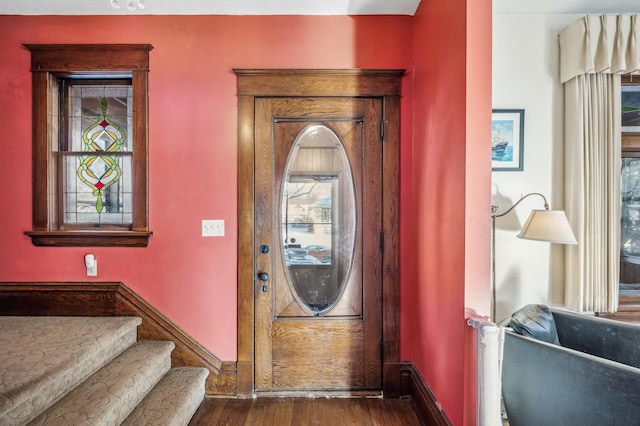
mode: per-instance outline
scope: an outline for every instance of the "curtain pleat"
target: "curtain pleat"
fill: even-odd
[[[616,312],[618,303],[620,216],[620,170],[621,166],[620,151],[621,147],[620,126],[620,75],[597,73],[580,75],[565,83],[565,178],[566,192],[565,209],[579,244],[566,247],[566,269],[565,302],[569,308],[580,311]]]
[[[606,211],[607,215],[605,222],[608,247],[607,246],[605,264],[609,266],[606,271],[607,275],[606,288],[602,287],[602,293],[599,298],[602,311],[611,312],[616,312],[618,308],[620,265],[621,199],[621,79],[619,75],[605,75],[607,99],[603,100],[607,109],[606,117],[605,140],[609,142],[605,144],[606,153],[606,186],[605,191],[606,199],[605,203],[607,207]]]
[[[585,162],[587,147],[579,141],[584,141],[585,126],[581,125],[584,120],[581,106],[585,104],[585,90],[578,86],[584,84],[583,79],[575,78],[565,83],[565,119],[566,123],[578,121],[577,125],[565,125],[565,212],[579,244],[565,247],[565,303],[570,309],[579,310],[583,303],[584,283],[588,281],[585,276],[587,272],[581,267],[582,259],[586,259],[587,247],[583,244],[586,227],[583,207],[585,203],[586,189],[588,177],[585,172]]]

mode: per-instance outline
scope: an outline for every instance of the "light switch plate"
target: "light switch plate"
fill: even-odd
[[[202,220],[202,237],[224,236],[224,220]]]

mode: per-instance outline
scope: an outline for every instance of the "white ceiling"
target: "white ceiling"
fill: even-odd
[[[121,6],[119,9],[114,9],[109,0],[0,0],[0,14],[41,15],[70,15],[139,14],[173,14],[260,15],[358,15],[362,14],[383,15],[413,15],[421,0],[144,0],[145,9],[127,10],[127,0],[118,0]]]
[[[576,14],[624,13],[640,13],[640,0],[493,0],[493,9],[494,13],[533,14],[557,13]]]
[[[118,10],[111,7],[110,0],[0,0],[0,14],[35,15],[75,15],[174,14],[262,15],[413,15],[421,0],[143,0],[146,8],[129,11],[126,6],[128,0],[118,0],[121,6]],[[493,13],[533,14],[554,13],[588,14],[593,13],[640,13],[640,0],[493,0]]]

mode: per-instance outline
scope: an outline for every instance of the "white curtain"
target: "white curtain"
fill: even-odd
[[[616,312],[618,304],[620,216],[621,119],[620,74],[637,73],[640,68],[640,50],[638,41],[640,30],[638,15],[603,15],[584,17],[572,23],[560,33],[561,77],[565,90],[565,202],[566,212],[579,244],[566,247],[566,268],[565,301],[567,307],[579,311]]]

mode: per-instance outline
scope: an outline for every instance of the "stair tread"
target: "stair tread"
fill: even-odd
[[[6,425],[23,424],[32,419],[135,342],[137,335],[137,328],[141,321],[139,317],[28,317],[0,316],[0,323],[0,374],[0,424]]]
[[[149,393],[145,398],[125,420],[121,426],[145,425],[150,426],[176,426],[187,425],[201,403],[204,397],[205,380],[209,373],[207,369],[196,367],[181,367],[171,369]]]
[[[108,425],[121,423],[170,368],[170,355],[175,346],[173,342],[163,341],[139,341],[94,374],[33,421],[32,425],[63,426],[74,424]]]

